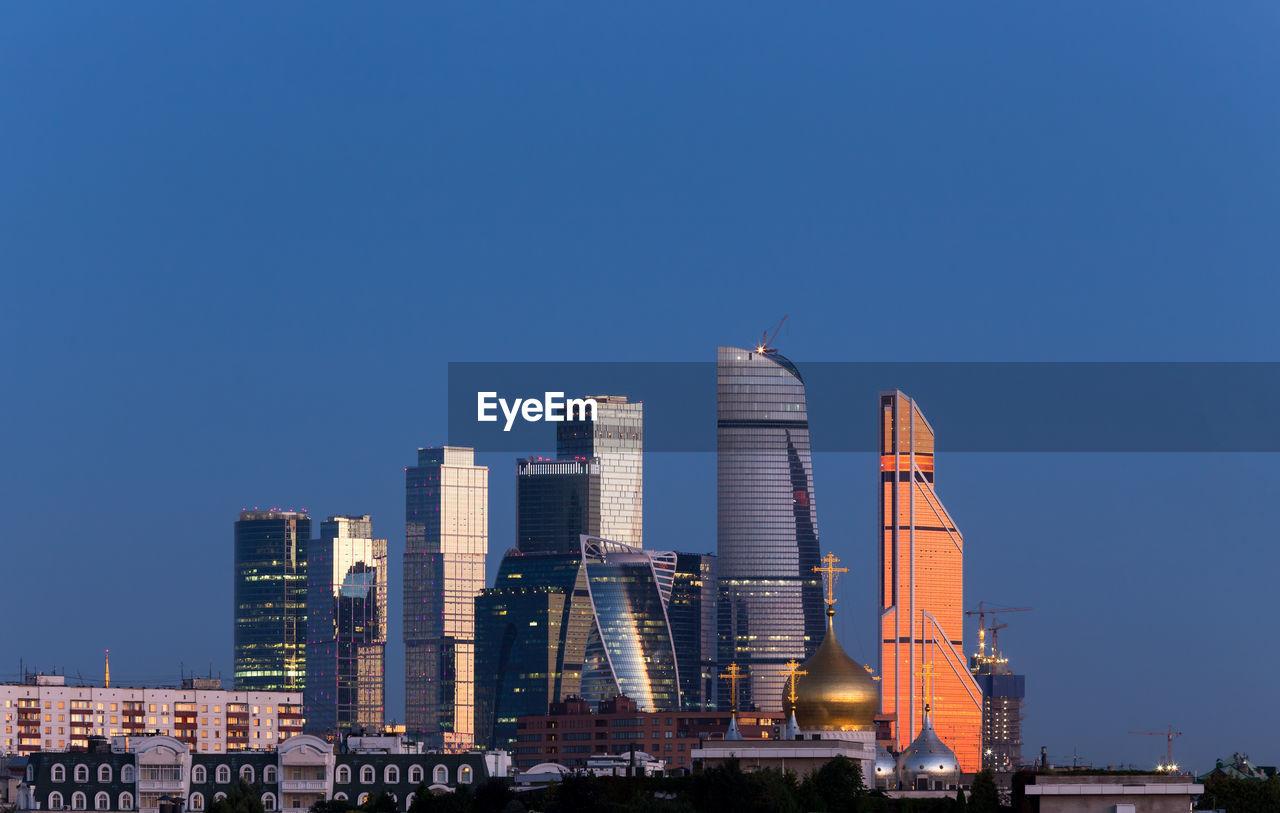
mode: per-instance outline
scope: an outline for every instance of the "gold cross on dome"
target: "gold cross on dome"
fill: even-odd
[[[823,574],[826,592],[826,603],[831,606],[836,602],[834,591],[838,573],[848,573],[849,569],[845,567],[834,567],[840,561],[834,554],[830,552],[820,559],[826,567],[813,567],[813,572]]]
[[[806,670],[799,669],[800,663],[794,659],[787,662],[785,669],[778,674],[788,677],[789,692],[787,696],[794,708],[797,699],[796,686],[796,677],[809,674]]]
[[[719,678],[724,679],[729,681],[731,685],[732,701],[732,708],[735,715],[737,710],[738,692],[737,688],[739,681],[745,678],[745,672],[733,661],[727,669],[725,673],[720,674]]]
[[[931,660],[922,665],[921,669],[916,674],[917,677],[923,678],[922,689],[922,693],[925,697],[925,709],[926,713],[930,711],[934,700],[933,693],[933,680],[936,675],[935,667]]]

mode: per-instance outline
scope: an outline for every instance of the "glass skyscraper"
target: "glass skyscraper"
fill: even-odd
[[[688,710],[716,710],[719,685],[716,657],[717,645],[717,572],[715,555],[676,552],[667,614],[675,647],[680,683],[681,707]]]
[[[805,390],[800,373],[792,362],[773,351],[719,347],[717,363],[717,447],[718,659],[721,670],[733,662],[744,668],[748,678],[739,684],[738,707],[780,713],[784,678],[780,673],[788,659],[805,660],[815,651],[825,631],[821,585],[812,569],[818,565],[819,552]],[[722,693],[720,706],[729,706],[729,698]]]
[[[406,732],[431,747],[452,750],[468,749],[474,742],[475,598],[484,587],[488,534],[488,468],[474,465],[474,451],[468,447],[419,448],[417,466],[406,468],[406,540],[403,576],[406,714]]]
[[[982,693],[970,673],[963,651],[963,573],[964,539],[934,490],[934,431],[914,401],[899,390],[880,394],[881,481],[880,512],[882,572],[880,586],[880,666],[883,713],[894,716],[894,738],[899,750],[906,748],[923,727],[923,703],[932,703],[931,723],[938,736],[955,752],[964,773],[981,770]],[[932,674],[932,701],[925,694],[924,673],[928,664]]]
[[[530,458],[517,461],[517,547],[523,553],[579,553],[581,534],[598,535],[601,522],[601,466],[599,461],[590,459],[547,460],[542,458]]]
[[[675,553],[649,551],[609,540],[584,536],[581,541],[582,559],[594,621],[587,640],[582,681],[582,698],[594,705],[624,693],[643,711],[679,710],[679,681],[674,644],[666,611],[671,592]],[[655,568],[655,560],[662,560],[662,565]]]
[[[301,691],[305,685],[306,637],[307,544],[311,533],[311,520],[305,513],[289,511],[241,511],[234,532],[234,680],[236,691]]]
[[[310,542],[308,554],[308,624],[305,701],[306,730],[313,733],[348,732],[354,729],[378,732],[384,723],[385,691],[385,657],[387,622],[387,540],[373,538],[371,518],[365,515],[331,517],[320,524],[320,538]]]
[[[643,403],[629,402],[626,396],[597,395],[589,397],[596,402],[595,419],[567,421],[557,424],[557,457],[599,461],[601,474],[599,499],[600,525],[597,533],[602,537],[636,547],[642,547],[643,446]]]

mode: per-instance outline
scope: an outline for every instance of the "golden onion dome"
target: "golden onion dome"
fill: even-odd
[[[834,610],[828,605],[826,634],[816,653],[803,664],[795,679],[796,700],[793,708],[800,730],[857,731],[874,731],[874,718],[880,706],[880,688],[864,667],[846,654],[835,635],[833,622]],[[784,713],[793,712],[790,700],[784,691]]]

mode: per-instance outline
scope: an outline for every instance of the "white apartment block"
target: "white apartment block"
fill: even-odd
[[[24,754],[41,751],[65,751],[88,748],[88,737],[135,737],[158,734],[173,737],[187,744],[193,753],[225,753],[231,751],[273,749],[289,737],[301,733],[304,721],[302,692],[225,691],[218,680],[185,679],[181,688],[151,688],[67,686],[62,675],[39,675],[21,684],[0,684],[0,714],[3,718],[0,734],[0,754]]]

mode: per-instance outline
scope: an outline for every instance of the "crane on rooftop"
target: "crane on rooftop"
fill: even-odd
[[[1161,736],[1167,738],[1167,744],[1166,763],[1158,768],[1163,771],[1175,771],[1177,767],[1173,760],[1172,753],[1172,745],[1175,738],[1182,736],[1182,732],[1175,732],[1171,724],[1166,731],[1152,731],[1130,730],[1128,733],[1136,735],[1144,735]]]
[[[777,354],[777,349],[771,345],[773,341],[788,317],[788,314],[784,314],[774,331],[772,336],[769,336],[767,330],[762,333],[762,339],[760,345],[756,346],[756,351],[762,354],[769,355]]]
[[[992,648],[993,656],[997,653],[996,647],[998,630],[1007,627],[1009,624],[996,624],[996,615],[1001,613],[1022,612],[1034,610],[1030,607],[1006,607],[990,608],[986,607],[984,602],[980,601],[976,610],[965,611],[966,616],[977,615],[979,620],[979,635],[980,657],[985,655],[985,639],[986,631],[990,629],[992,636]],[[988,613],[993,615],[993,625],[989,629],[985,624],[985,617]]]

